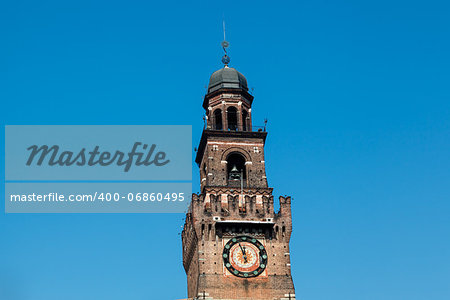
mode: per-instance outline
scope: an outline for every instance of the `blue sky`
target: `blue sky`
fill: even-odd
[[[203,1],[18,1],[0,3],[0,115],[2,124],[193,124],[193,145],[198,142],[202,127],[202,99],[210,74],[221,66],[222,19],[225,15],[232,65],[246,76],[255,97],[253,112],[254,125],[262,125],[265,117],[269,119],[266,158],[269,183],[277,195],[293,195],[294,232],[291,243],[292,268],[297,297],[310,300],[450,299],[450,82],[450,4],[446,1]],[[186,282],[181,260],[180,230],[184,215],[120,214],[0,214],[0,298],[8,300],[174,299],[186,296]],[[198,174],[194,165],[194,190],[198,191]],[[4,157],[4,144],[0,149]]]

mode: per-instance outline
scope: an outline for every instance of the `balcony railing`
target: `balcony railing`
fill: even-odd
[[[266,126],[252,126],[251,130],[247,127],[248,128],[243,128],[243,126],[234,126],[225,130],[223,128],[217,129],[213,127],[215,126],[206,126],[205,129],[208,130],[216,130],[233,132],[265,132],[266,130]]]

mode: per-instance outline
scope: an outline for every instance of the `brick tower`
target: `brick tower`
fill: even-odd
[[[203,106],[206,111],[206,126],[203,131],[196,157],[196,162],[200,168],[201,194],[193,194],[182,233],[183,263],[187,276],[189,299],[295,299],[294,284],[291,276],[289,242],[292,230],[291,197],[280,197],[280,210],[275,213],[272,189],[268,185],[265,169],[264,147],[267,134],[266,129],[252,127],[252,107],[253,96],[248,93],[246,78],[236,70],[227,66],[229,60],[225,54],[224,60],[225,67],[213,73],[210,79],[207,93],[204,98]]]

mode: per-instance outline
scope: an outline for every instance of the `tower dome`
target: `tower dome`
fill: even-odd
[[[225,67],[216,71],[211,75],[208,87],[208,93],[216,91],[222,88],[241,89],[248,91],[247,81],[245,77],[239,72],[236,69],[225,66]]]

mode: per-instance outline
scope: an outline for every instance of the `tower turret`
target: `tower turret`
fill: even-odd
[[[280,197],[280,211],[275,213],[272,189],[268,185],[265,168],[264,149],[267,133],[264,129],[253,130],[251,112],[253,96],[248,93],[247,79],[234,68],[228,67],[229,59],[226,53],[223,59],[225,66],[212,74],[203,104],[207,121],[199,145],[196,157],[196,161],[200,169],[201,193],[193,195],[190,207],[182,234],[183,246],[183,262],[188,278],[188,296],[195,299],[296,299],[290,268],[289,242],[292,228],[291,197]]]

